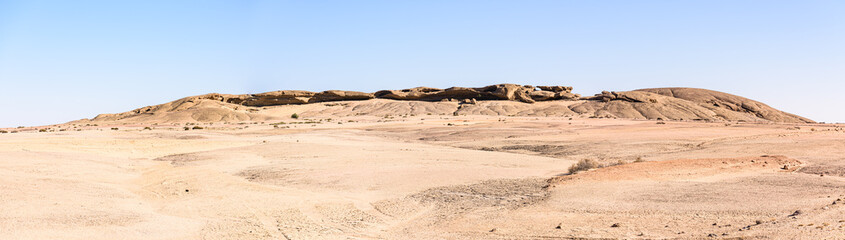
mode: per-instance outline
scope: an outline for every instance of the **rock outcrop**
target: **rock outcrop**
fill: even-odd
[[[336,101],[347,101],[364,100],[373,99],[374,97],[373,93],[368,93],[351,91],[329,90],[330,91],[325,91],[314,94],[309,100],[309,103],[325,102]]]
[[[656,98],[651,97],[650,98],[648,94],[639,92],[632,91],[628,92],[615,92],[603,91],[603,92],[592,97],[584,98],[587,100],[593,100],[605,102],[614,101],[640,102],[644,102],[657,103]]]
[[[440,101],[453,99],[458,100],[470,99],[483,100],[503,100],[518,101],[528,103],[533,103],[537,101],[562,100],[576,100],[580,96],[571,93],[572,87],[556,86],[544,86],[539,89],[529,85],[505,84],[499,84],[476,88],[455,87],[444,89],[421,87],[399,90],[385,90],[379,91],[374,94],[376,98],[400,100],[429,101]]]
[[[243,102],[239,103],[239,104],[247,106],[255,106],[257,107],[264,106],[316,103],[320,102],[337,101],[367,100],[374,98],[373,94],[360,92],[332,90],[316,93],[307,91],[289,90],[285,90],[281,91],[277,91],[250,95],[242,95]]]
[[[234,95],[228,94],[219,94],[215,93],[185,98],[188,99],[202,99],[213,100],[247,106],[257,107],[283,105],[302,104],[337,101],[343,101],[366,100],[374,98],[373,94],[369,93],[350,91],[331,90],[315,93],[315,92],[295,90],[283,90],[278,91],[255,94]]]
[[[319,92],[288,90],[254,94],[233,95],[216,93],[184,98],[165,104],[150,106],[119,114],[100,114],[93,121],[185,122],[190,121],[210,122],[221,121],[256,121],[285,119],[295,112],[305,116],[408,115],[412,114],[455,115],[538,116],[549,116],[615,118],[669,120],[739,121],[762,122],[811,123],[812,120],[780,111],[762,103],[734,95],[703,89],[681,88],[660,88],[618,92],[606,91],[586,98],[572,92],[572,87],[560,86],[537,86],[510,84],[498,84],[477,88],[455,87],[444,89],[421,87],[398,90],[384,90],[373,93],[334,90]],[[343,103],[318,104],[337,101]]]

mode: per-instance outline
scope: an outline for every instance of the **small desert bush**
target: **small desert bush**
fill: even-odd
[[[8,133],[8,131],[2,130],[0,130],[0,134],[1,133],[3,134]]]
[[[187,131],[191,129],[192,128],[187,127],[183,127],[184,130]]]
[[[115,131],[120,129],[118,128],[115,127],[111,128],[111,130],[115,130]]]
[[[39,129],[38,132],[47,132],[47,129]]]
[[[573,174],[580,171],[585,171],[591,169],[598,168],[602,167],[602,165],[596,161],[591,159],[583,159],[570,167],[569,170],[569,174]]]
[[[622,165],[626,164],[626,162],[622,160],[618,160],[617,162],[609,164],[607,167],[613,166]]]
[[[635,160],[634,162],[643,162],[645,161],[643,157],[642,156],[638,156]]]
[[[152,130],[152,128],[150,127],[144,127],[143,131],[144,130]]]
[[[296,113],[293,113],[291,116],[291,118],[298,119],[299,117],[300,116]]]
[[[195,126],[191,129],[196,130],[200,130],[204,128],[199,126]]]

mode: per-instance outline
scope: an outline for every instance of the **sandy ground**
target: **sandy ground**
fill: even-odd
[[[663,239],[754,238],[769,239],[845,239],[845,131],[835,125],[804,125],[686,122],[666,122],[607,119],[462,116],[407,116],[394,118],[354,117],[318,121],[296,120],[275,127],[267,123],[201,125],[205,129],[183,130],[184,125],[143,125],[53,126],[54,132],[25,131],[0,135],[0,239]],[[613,166],[567,175],[569,166],[582,159],[592,159]]]

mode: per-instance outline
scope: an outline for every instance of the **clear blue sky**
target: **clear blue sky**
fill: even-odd
[[[367,91],[413,87],[479,86],[500,83],[574,85],[575,92],[589,95],[605,90],[626,90],[655,87],[692,87],[707,88],[745,96],[818,121],[845,122],[845,1],[668,1],[458,1],[133,1],[0,1],[0,126],[41,125],[93,117],[99,113],[115,113],[204,93],[253,93],[284,89],[321,90],[335,89]]]

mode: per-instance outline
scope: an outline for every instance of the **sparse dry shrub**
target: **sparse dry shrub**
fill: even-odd
[[[591,159],[582,159],[582,160],[573,165],[569,168],[569,174],[573,174],[578,172],[581,171],[585,171],[591,169],[598,168],[602,167],[602,165],[596,161]]]
[[[196,130],[200,130],[204,128],[199,126],[195,126],[191,129]]]
[[[634,162],[645,162],[644,158],[642,156],[638,156],[635,160]]]

